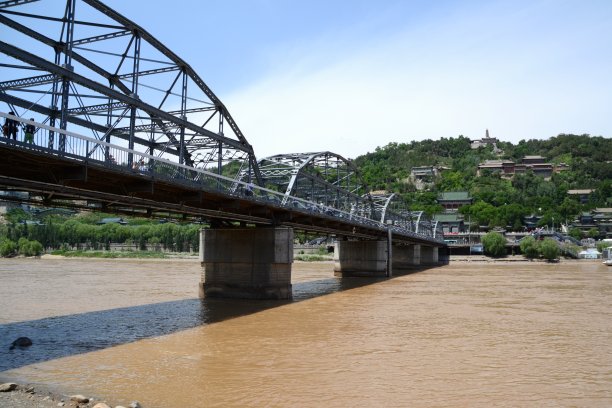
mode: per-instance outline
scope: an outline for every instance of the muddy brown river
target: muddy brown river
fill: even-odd
[[[594,261],[571,261],[553,265],[541,263],[459,263],[384,280],[334,278],[331,263],[295,263],[293,277],[294,301],[198,300],[196,290],[201,271],[197,260],[168,260],[148,261],[56,259],[0,259],[0,380],[33,383],[64,393],[81,393],[124,406],[136,399],[147,407],[612,407],[612,269]],[[35,342],[29,349],[8,350],[10,343],[19,336],[28,336]]]

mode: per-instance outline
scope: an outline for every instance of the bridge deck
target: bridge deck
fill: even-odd
[[[195,184],[192,180],[170,177],[150,171],[134,170],[128,167],[75,156],[38,146],[10,140],[0,137],[0,187],[37,193],[41,196],[33,202],[42,205],[67,205],[112,212],[124,212],[148,215],[169,213],[214,220],[240,221],[262,225],[285,225],[308,231],[371,239],[387,239],[387,228],[376,221],[363,226],[363,220],[357,221],[334,214],[330,215],[293,203],[283,206],[280,198],[272,194],[265,196],[247,196],[243,188],[232,194],[220,191],[209,181]],[[395,242],[425,243],[443,246],[439,241],[412,233],[393,232],[393,238]],[[78,200],[69,203],[61,200]]]

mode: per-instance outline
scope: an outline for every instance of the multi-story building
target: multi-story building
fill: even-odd
[[[600,237],[607,238],[612,238],[612,208],[596,208],[589,212],[582,212],[577,219],[572,223],[572,227],[580,229],[585,235],[593,229],[597,229]]]
[[[562,163],[558,165],[545,162],[545,158],[541,156],[525,156],[519,164],[511,160],[488,160],[478,166],[477,174],[480,176],[486,171],[496,173],[500,173],[502,177],[510,178],[517,174],[522,174],[530,170],[536,175],[546,178],[551,177],[553,173],[563,171],[569,168],[566,164]]]
[[[472,204],[473,200],[469,195],[468,191],[460,191],[456,192],[443,192],[437,197],[437,202],[444,207],[446,213],[452,213],[457,212],[460,207],[466,205]]]
[[[590,196],[595,190],[593,189],[570,189],[572,190],[568,190],[567,194],[576,197],[581,204],[585,204],[588,203]]]

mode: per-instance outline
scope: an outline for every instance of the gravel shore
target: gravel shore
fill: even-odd
[[[0,391],[0,407],[5,408],[49,408],[53,407],[82,408],[111,408],[111,405],[101,401],[97,401],[92,398],[79,395],[68,396],[56,394],[42,389],[27,385],[19,385],[15,384],[14,389],[7,391]],[[130,404],[128,408],[142,408],[138,402],[135,401]],[[9,387],[10,383],[0,384],[0,390],[14,387]],[[122,406],[115,406],[115,408],[126,408]]]

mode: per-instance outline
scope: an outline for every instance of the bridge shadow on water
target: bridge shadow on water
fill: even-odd
[[[4,371],[32,364],[99,350],[140,340],[174,333],[199,326],[221,322],[226,320],[317,297],[361,287],[386,280],[386,278],[330,278],[293,284],[293,300],[277,301],[208,298],[204,299],[195,298],[61,316],[4,324],[0,324],[0,374]],[[13,341],[20,336],[27,336],[33,340],[33,346],[23,349],[8,349]]]

